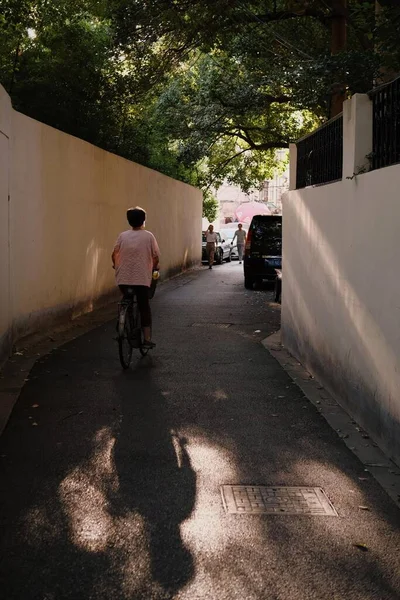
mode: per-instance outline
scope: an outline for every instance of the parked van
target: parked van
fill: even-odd
[[[263,280],[271,281],[275,281],[277,275],[275,269],[282,269],[282,216],[271,215],[257,215],[252,218],[246,239],[244,261],[244,284],[247,289],[252,289],[255,282],[260,285]]]

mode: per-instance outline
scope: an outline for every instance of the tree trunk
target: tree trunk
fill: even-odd
[[[379,74],[376,79],[374,83],[375,86],[378,86],[388,82],[395,78],[399,74],[386,66],[381,66],[379,70]],[[393,3],[388,1],[384,2],[383,0],[375,0],[375,11],[376,21],[378,21],[383,6],[389,6],[389,7],[393,5]],[[380,48],[379,44],[376,44],[376,51],[380,54]]]
[[[331,54],[334,55],[344,51],[346,47],[347,37],[347,0],[332,0],[332,20],[331,43]],[[342,112],[343,108],[343,103],[345,99],[345,88],[344,84],[340,82],[334,83],[331,99],[330,114],[331,118],[336,116]]]

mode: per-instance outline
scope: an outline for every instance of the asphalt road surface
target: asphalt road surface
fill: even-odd
[[[1,489],[1,542],[0,591],[4,600],[197,600],[390,600],[400,598],[400,511],[259,342],[279,328],[280,308],[272,302],[272,290],[245,291],[241,266],[236,262],[218,267],[191,272],[160,287],[153,302],[155,350],[143,360],[135,353],[130,371],[120,370],[113,321],[69,342],[38,361],[31,372],[0,441]],[[240,514],[226,514],[221,498],[221,485],[309,486],[323,488],[339,516]]]

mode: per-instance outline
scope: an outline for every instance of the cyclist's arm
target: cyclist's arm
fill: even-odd
[[[118,257],[120,246],[120,239],[119,236],[116,242],[111,256],[112,262],[112,267],[114,270],[118,261]]]
[[[152,250],[153,266],[153,270],[159,270],[159,266],[160,252],[157,241],[156,240],[154,236],[153,235],[152,242]]]

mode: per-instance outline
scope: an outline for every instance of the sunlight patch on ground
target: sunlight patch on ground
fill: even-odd
[[[220,389],[217,389],[214,393],[213,395],[216,401],[217,400],[226,400],[228,399],[228,395],[227,394],[224,390]]]
[[[71,541],[82,550],[92,553],[106,553],[113,568],[113,572],[117,573],[116,586],[124,591],[126,597],[136,594],[147,584],[149,565],[149,556],[148,549],[144,551],[143,545],[146,534],[146,528],[143,518],[135,511],[121,509],[120,513],[112,510],[112,501],[118,494],[119,485],[113,457],[113,450],[115,442],[111,429],[106,427],[97,432],[95,439],[95,450],[87,462],[77,467],[66,476],[59,486],[59,495],[63,508],[69,519]],[[97,583],[99,587],[99,598],[103,596],[100,590],[103,584],[100,577]],[[105,575],[104,585],[109,585],[107,572]]]
[[[192,514],[181,526],[182,539],[194,555],[198,555],[200,551],[208,560],[196,563],[196,578],[178,594],[177,599],[199,597],[199,589],[202,597],[216,598],[221,597],[244,598],[251,600],[259,598],[259,586],[261,582],[253,582],[255,586],[249,584],[250,565],[246,562],[232,572],[231,568],[222,572],[219,567],[222,556],[232,557],[237,552],[236,541],[231,536],[231,531],[226,522],[227,517],[223,508],[220,492],[220,485],[224,483],[239,483],[236,464],[237,458],[236,452],[211,442],[199,432],[191,430],[180,432],[189,439],[187,449],[192,467],[197,475],[197,495],[195,508]],[[250,558],[254,552],[254,547],[261,543],[264,535],[261,523],[253,521],[252,527],[242,530],[240,540],[240,552],[246,551]],[[250,589],[254,587],[254,594]]]
[[[367,511],[371,508],[368,504],[366,495],[362,488],[365,483],[355,481],[347,475],[339,468],[330,463],[326,464],[313,460],[303,461],[295,463],[292,467],[292,472],[295,473],[298,479],[308,484],[322,487],[337,511],[339,518],[347,518],[354,512],[355,515],[361,511]],[[347,543],[348,530],[345,528],[338,527],[335,519],[325,518],[312,520],[313,526],[326,531],[326,534],[332,537],[332,542],[339,545]],[[373,523],[368,523],[368,528],[369,534],[374,535],[374,528]],[[320,484],[323,478],[323,485]]]
[[[94,552],[104,551],[109,538],[114,532],[115,526],[108,510],[109,508],[106,493],[108,489],[115,489],[118,485],[112,462],[112,451],[115,441],[107,427],[96,433],[96,451],[87,465],[76,467],[61,483],[59,489],[59,495],[65,510],[69,517],[73,542],[79,547]],[[105,486],[106,481],[109,485]]]
[[[212,551],[218,552],[223,548],[226,540],[226,529],[225,516],[220,493],[220,485],[224,483],[237,483],[236,454],[219,445],[210,443],[208,439],[189,431],[185,433],[190,441],[187,447],[192,467],[197,475],[197,493],[195,509],[192,514],[181,527],[182,533],[187,543],[192,543]]]

